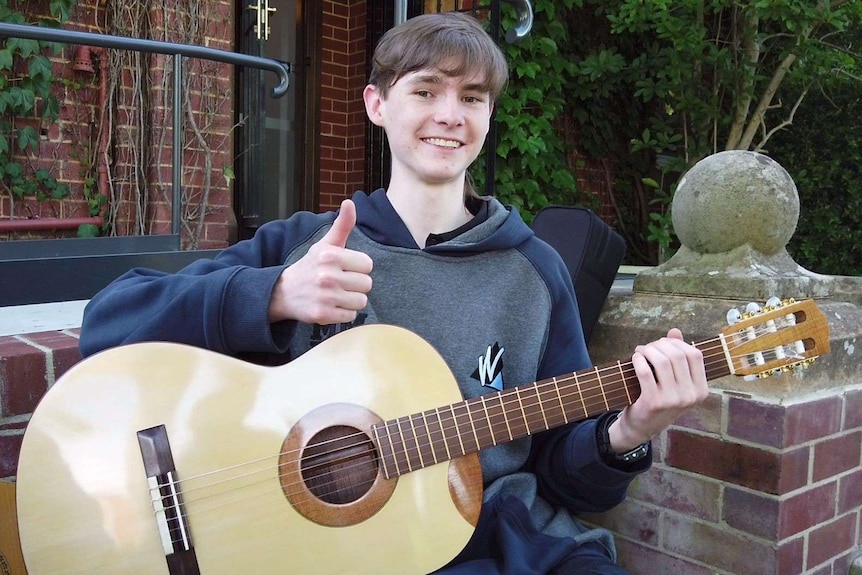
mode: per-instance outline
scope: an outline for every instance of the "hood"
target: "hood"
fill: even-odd
[[[509,206],[505,206],[493,197],[485,197],[481,199],[488,203],[488,219],[450,241],[426,247],[425,251],[438,254],[465,255],[489,251],[514,248],[534,235],[532,230],[524,223],[517,210]],[[384,189],[379,189],[370,194],[360,191],[356,192],[352,199],[357,209],[357,227],[367,236],[374,241],[384,245],[418,249],[417,245],[406,226],[388,200]]]

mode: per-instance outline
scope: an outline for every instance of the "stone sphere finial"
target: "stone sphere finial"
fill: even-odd
[[[714,154],[698,162],[680,180],[673,200],[672,215],[674,229],[681,243],[696,252],[704,254],[724,253],[747,244],[761,253],[769,255],[778,253],[785,247],[795,231],[799,215],[799,198],[797,188],[791,177],[782,166],[767,156],[751,151],[733,150]]]
[[[771,297],[827,297],[834,291],[834,278],[813,273],[797,264],[787,251],[786,246],[795,231],[800,211],[798,192],[790,175],[775,161],[760,153],[739,150],[721,152],[705,158],[693,166],[678,183],[672,206],[672,219],[681,247],[669,260],[654,268],[649,268],[636,275],[633,291],[763,301]]]

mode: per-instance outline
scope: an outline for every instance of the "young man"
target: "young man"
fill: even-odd
[[[112,346],[147,340],[178,341],[267,364],[288,362],[334,333],[365,323],[397,324],[419,333],[444,356],[466,398],[590,367],[572,286],[563,263],[554,250],[536,238],[514,210],[472,192],[466,171],[482,149],[494,102],[506,83],[507,69],[503,54],[472,17],[451,13],[419,16],[389,31],[378,45],[364,98],[369,120],[385,129],[392,155],[390,187],[344,201],[338,213],[303,213],[262,226],[254,238],[225,249],[214,261],[200,261],[173,275],[134,269],[93,298],[86,310],[80,344],[84,356]],[[610,533],[585,528],[574,519],[574,512],[607,510],[623,500],[628,484],[651,465],[649,441],[685,410],[708,395],[702,356],[673,329],[666,338],[638,348],[632,359],[642,390],[640,398],[626,410],[494,447],[480,453],[485,490],[482,515],[474,537],[461,555],[442,571],[446,573],[584,573],[619,574]],[[477,360],[499,355],[504,361],[477,369]]]

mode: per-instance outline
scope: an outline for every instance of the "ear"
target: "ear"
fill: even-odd
[[[383,111],[384,99],[378,87],[370,84],[365,87],[363,93],[363,97],[368,118],[374,124],[378,126],[383,126]]]
[[[489,103],[489,117],[493,114],[495,103],[493,100]]]

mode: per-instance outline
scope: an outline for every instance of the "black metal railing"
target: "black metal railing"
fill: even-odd
[[[83,299],[87,299],[111,280],[132,267],[143,266],[174,272],[197,258],[214,256],[218,250],[181,251],[180,244],[182,205],[181,197],[182,177],[182,107],[184,78],[183,58],[198,58],[269,71],[277,74],[278,82],[272,93],[273,98],[283,96],[289,88],[290,64],[281,61],[199,46],[27,25],[0,23],[0,38],[9,37],[167,55],[173,57],[173,118],[172,182],[174,193],[171,207],[172,231],[171,235],[98,238],[76,238],[47,240],[20,240],[0,242],[0,306]]]

